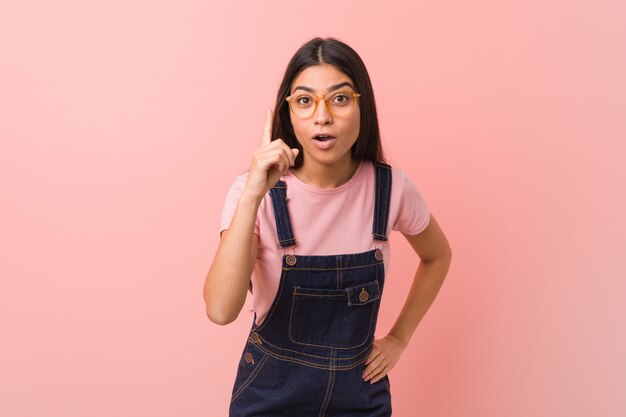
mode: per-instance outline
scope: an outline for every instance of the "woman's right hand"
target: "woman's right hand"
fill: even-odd
[[[271,141],[272,123],[272,110],[268,108],[266,122],[263,130],[261,146],[254,151],[249,173],[244,191],[248,196],[256,199],[261,200],[268,191],[290,167],[294,165],[299,149],[295,148],[290,148],[281,138]]]

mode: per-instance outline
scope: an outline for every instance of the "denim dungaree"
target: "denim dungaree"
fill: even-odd
[[[391,165],[375,161],[375,200],[372,231],[372,249],[365,252],[333,255],[310,255],[284,254],[282,260],[282,268],[278,291],[263,323],[257,326],[255,313],[250,333],[242,353],[232,393],[229,413],[231,417],[256,416],[279,417],[339,416],[344,417],[358,416],[379,417],[391,416],[391,397],[388,375],[373,384],[361,378],[366,359],[372,346],[384,281],[383,252],[375,246],[376,241],[387,241],[387,229],[391,188]],[[287,206],[285,181],[280,180],[270,189],[280,248],[296,245]],[[359,203],[354,201],[356,210]]]

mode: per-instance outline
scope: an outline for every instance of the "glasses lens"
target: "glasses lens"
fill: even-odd
[[[303,93],[299,93],[292,98],[290,103],[292,110],[298,117],[303,118],[307,118],[311,116],[314,110],[315,106],[315,98],[311,95]]]
[[[349,113],[352,109],[355,101],[352,92],[346,91],[331,93],[326,99],[329,107],[334,115],[339,116],[343,116]]]
[[[340,92],[333,92],[326,96],[326,102],[330,110],[334,116],[343,116],[348,114],[352,110],[355,100],[351,91],[342,91]],[[297,93],[290,102],[292,110],[299,118],[307,118],[311,116],[315,109],[315,98],[313,95],[305,93]]]

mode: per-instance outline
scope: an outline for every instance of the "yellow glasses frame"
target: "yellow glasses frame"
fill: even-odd
[[[346,91],[335,91],[331,92],[324,96],[314,96],[315,102],[313,111],[310,116],[300,119],[307,119],[311,117],[315,114],[320,99],[324,99],[325,105],[330,114],[337,117],[332,111],[329,106],[328,101],[329,96],[333,96],[342,93],[348,95],[352,95],[353,100],[357,101],[355,100],[362,95],[356,92]],[[292,102],[298,93],[295,93],[289,96],[284,99],[289,103],[290,109],[293,113],[297,115],[293,110],[292,106]],[[354,108],[354,102],[353,105],[349,112],[339,117],[347,116]]]

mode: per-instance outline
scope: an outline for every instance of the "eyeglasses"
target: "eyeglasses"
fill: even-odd
[[[292,112],[299,118],[306,119],[312,116],[316,111],[319,100],[323,98],[325,102],[326,107],[331,114],[339,117],[344,116],[350,113],[354,107],[354,103],[361,94],[351,91],[342,91],[338,92],[332,92],[325,96],[315,96],[305,93],[296,93],[284,99],[288,102]]]

